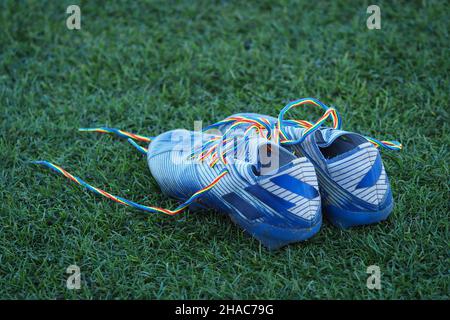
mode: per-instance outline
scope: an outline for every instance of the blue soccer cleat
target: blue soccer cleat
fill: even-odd
[[[182,130],[173,130],[152,138],[133,134],[120,130],[108,128],[81,129],[81,130],[116,134],[129,140],[141,153],[146,154],[151,172],[164,193],[172,197],[184,202],[173,210],[142,205],[99,189],[72,175],[60,167],[45,161],[39,161],[35,163],[45,165],[91,191],[124,205],[133,207],[147,212],[174,215],[186,209],[212,208],[229,215],[232,220],[270,249],[275,249],[291,243],[308,239],[319,231],[322,222],[320,198],[316,174],[312,163],[305,157],[297,157],[287,149],[262,136],[258,130],[235,131],[227,135],[212,134]],[[148,149],[138,145],[135,141],[151,142]]]
[[[294,144],[291,148],[308,157],[315,166],[319,181],[323,203],[323,209],[330,221],[335,225],[344,228],[375,223],[387,219],[393,208],[393,198],[388,178],[379,152],[376,147],[364,137],[358,134],[339,130],[323,128],[310,135],[300,144]]]
[[[388,141],[380,141],[354,133],[340,130],[340,117],[334,108],[329,108],[316,99],[306,98],[289,103],[281,112],[278,118],[263,115],[246,113],[231,116],[213,126],[224,132],[232,128],[254,126],[259,127],[262,131],[271,135],[281,145],[302,157],[306,157],[313,163],[318,177],[322,203],[323,212],[334,225],[344,228],[375,223],[387,219],[393,208],[393,198],[388,178],[377,147],[382,147],[393,150],[401,150],[401,143]],[[291,108],[306,104],[311,104],[322,107],[326,112],[315,124],[302,120],[284,120],[284,114]],[[322,123],[331,117],[333,121],[333,128],[324,127]],[[277,140],[273,132],[279,131]],[[272,132],[267,131],[268,126]]]
[[[321,206],[317,179],[313,165],[306,157],[298,158],[286,149],[264,138],[250,134],[235,134],[225,137],[184,130],[174,130],[162,134],[153,140],[148,150],[148,163],[152,174],[165,194],[183,201],[197,190],[203,188],[213,179],[226,169],[227,173],[217,185],[209,190],[207,194],[191,205],[191,208],[212,208],[228,214],[233,221],[260,241],[268,248],[275,249],[290,243],[308,239],[320,230],[321,222]],[[225,139],[229,142],[224,144]]]

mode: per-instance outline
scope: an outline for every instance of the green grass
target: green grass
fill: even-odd
[[[74,1],[1,1],[0,12],[0,298],[54,299],[131,298],[325,298],[376,299],[449,298],[449,87],[449,7],[445,1],[375,1],[381,6],[382,30],[367,30],[366,23],[368,1],[254,2],[211,1],[174,3],[137,1],[79,2],[82,14],[81,31],[71,31],[66,28],[66,7]],[[236,112],[249,111],[275,115],[291,99],[312,96],[337,107],[344,117],[344,128],[384,139],[397,139],[406,146],[401,153],[383,152],[383,159],[391,180],[396,206],[389,220],[381,224],[343,231],[325,222],[319,234],[307,241],[271,253],[226,218],[213,212],[185,213],[178,217],[149,216],[94,196],[48,170],[28,164],[28,160],[45,159],[58,164],[95,185],[142,203],[172,207],[177,203],[162,196],[143,159],[124,141],[107,136],[77,132],[78,127],[106,125],[150,135],[181,127],[191,129],[196,119],[208,124]],[[81,267],[82,289],[74,292],[65,288],[65,269],[73,263]],[[373,291],[366,289],[366,266],[377,264],[382,270],[382,290]],[[318,115],[310,110],[300,116]]]

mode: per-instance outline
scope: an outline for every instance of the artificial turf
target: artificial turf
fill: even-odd
[[[381,30],[367,30],[367,1],[238,2],[228,1],[171,2],[167,1],[0,1],[0,299],[118,298],[263,298],[298,299],[321,298],[449,299],[449,86],[449,7],[447,1],[375,1],[381,8]],[[239,111],[275,114],[290,100],[311,96],[337,107],[343,116],[344,128],[384,139],[397,139],[404,144],[403,152],[382,152],[393,189],[395,208],[389,219],[381,224],[343,231],[325,222],[319,234],[309,240],[271,253],[226,218],[214,212],[187,212],[175,217],[147,215],[91,194],[44,168],[31,165],[27,161],[42,159],[52,161],[100,188],[139,202],[173,208],[178,203],[162,195],[143,158],[124,141],[109,136],[78,132],[78,127],[111,126],[152,136],[177,127],[192,129],[196,120],[209,124]],[[66,29],[66,7],[71,4],[81,5],[81,31]],[[82,269],[81,290],[67,290],[65,269],[74,263]],[[368,290],[366,267],[377,264],[381,270],[381,290]],[[299,117],[313,119],[319,114],[309,109],[297,113]]]

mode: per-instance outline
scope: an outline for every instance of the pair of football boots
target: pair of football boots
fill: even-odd
[[[188,207],[192,210],[211,208],[226,214],[237,224],[268,248],[273,249],[310,238],[320,230],[323,215],[334,225],[344,228],[375,223],[387,219],[393,208],[393,198],[388,178],[380,156],[379,147],[397,150],[402,148],[398,142],[380,141],[355,133],[341,130],[341,119],[336,110],[313,98],[306,98],[291,102],[282,110],[277,118],[264,115],[245,113],[233,115],[200,131],[172,130],[153,138],[148,138],[115,129],[106,128],[86,129],[90,131],[114,133],[127,138],[140,151],[146,154],[151,172],[163,192],[169,196],[184,202],[174,210],[144,206],[93,187],[59,167],[43,161],[39,162],[50,167],[90,190],[123,204],[147,211],[174,215]],[[302,120],[285,119],[286,112],[292,108],[314,104],[324,110],[323,116],[315,123]],[[136,141],[151,141],[148,150],[136,144]],[[323,124],[330,120],[333,126],[327,127]]]

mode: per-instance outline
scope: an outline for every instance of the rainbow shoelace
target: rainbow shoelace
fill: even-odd
[[[226,125],[230,125],[223,134],[213,136],[190,154],[190,159],[196,159],[201,162],[209,159],[211,168],[220,162],[224,165],[228,164],[227,158],[230,152],[235,152],[252,134],[256,134],[263,138],[281,145],[288,145],[301,143],[311,134],[321,127],[330,118],[334,129],[341,129],[341,117],[335,108],[327,106],[317,99],[311,98],[304,98],[290,102],[280,111],[277,121],[273,126],[267,118],[252,116],[234,116],[230,117],[204,128],[203,132]],[[163,208],[143,205],[112,194],[91,185],[80,178],[73,175],[59,166],[47,161],[33,161],[32,163],[45,166],[62,175],[79,185],[84,187],[93,192],[123,205],[132,207],[150,213],[161,213],[169,215],[177,215],[220,182],[229,172],[226,168],[222,169],[216,178],[203,188],[197,191],[184,202],[172,210]],[[154,138],[124,131],[119,129],[104,127],[98,128],[82,128],[78,131],[111,134],[127,139],[140,153],[146,155],[148,150],[136,142],[143,142],[150,143]],[[284,119],[286,113],[294,107],[313,105],[323,109],[324,113],[315,123],[304,120]],[[369,137],[364,137],[376,147],[397,151],[402,149],[402,145],[396,141],[379,140]],[[290,139],[286,129],[287,125],[304,129],[298,139]],[[236,138],[231,134],[237,127],[243,127],[245,131],[243,137],[239,143],[230,143]]]

